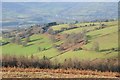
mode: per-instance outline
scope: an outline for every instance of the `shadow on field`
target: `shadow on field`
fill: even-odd
[[[42,39],[44,38],[40,38],[38,39],[30,40],[30,42],[31,42],[37,41]]]
[[[27,47],[35,44],[29,44],[27,45],[25,46]]]
[[[104,50],[100,50],[100,52],[110,51],[112,49],[102,49]]]
[[[108,49],[104,49],[100,50],[100,52],[111,51],[118,51],[118,49],[116,48],[112,48]]]

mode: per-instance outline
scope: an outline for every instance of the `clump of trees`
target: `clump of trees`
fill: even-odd
[[[66,41],[66,43],[70,44],[71,43],[76,44],[82,41],[84,41],[84,38],[85,39],[88,39],[84,37],[86,37],[85,33],[83,32],[81,32],[76,34],[74,33],[70,35],[69,36]],[[86,41],[88,40],[85,40]]]
[[[92,23],[94,24],[90,24],[90,26],[96,26],[96,24]]]
[[[106,28],[107,24],[106,26],[105,24],[100,22],[99,27],[96,27],[95,30],[99,30],[105,28]]]
[[[52,42],[56,42],[60,40],[59,39],[55,39],[57,38],[53,35],[52,36],[51,34],[50,39]]]
[[[3,34],[2,37],[8,39],[8,42],[15,43],[19,45],[23,44],[21,45],[25,46],[29,41],[29,37],[33,35],[34,34],[42,34],[47,31],[48,27],[47,29],[46,26],[35,25],[28,28],[24,29],[19,29],[8,32],[6,32],[2,31]],[[25,40],[23,43],[21,39],[22,39],[25,38]]]
[[[10,41],[12,43],[14,43],[20,45],[26,46],[29,41],[30,43],[30,36],[28,35],[26,35],[24,41],[22,41],[22,39],[18,33],[16,36],[11,38]]]
[[[64,35],[66,38],[65,38],[65,42],[60,47],[59,50],[65,50],[66,48],[69,48],[73,46],[80,44],[80,45],[84,45],[88,43],[88,39],[86,34],[86,30],[83,30],[80,33],[73,33],[69,35]],[[81,50],[80,46],[79,48],[74,49],[75,52],[76,50]],[[67,47],[65,48],[65,47]]]
[[[31,32],[33,34],[42,34],[45,32],[44,28],[45,30],[45,26],[43,29],[41,25],[41,27],[39,26],[33,26]]]
[[[52,34],[53,35],[54,34],[54,30],[51,28],[49,28],[47,32],[49,33],[47,34]]]

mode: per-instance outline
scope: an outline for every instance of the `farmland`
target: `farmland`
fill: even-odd
[[[51,2],[47,2],[42,1],[38,2],[27,2],[27,4],[22,2],[2,2],[2,20],[0,21],[1,25],[0,42],[0,51],[1,55],[0,56],[2,60],[0,70],[1,70],[2,78],[30,78],[28,79],[35,78],[40,78],[42,79],[51,78],[103,78],[106,80],[118,79],[120,77],[119,70],[120,65],[119,64],[118,53],[120,50],[118,44],[118,34],[120,30],[118,30],[118,3],[116,2],[112,3],[108,1],[108,3],[100,2],[99,3],[95,2],[73,2],[55,2],[51,0]]]
[[[35,35],[31,36],[30,40],[31,38],[31,42],[29,42],[27,47],[22,47],[24,46],[14,44],[10,44],[3,46],[3,53],[10,54],[16,55],[14,54],[19,55],[25,55],[23,54],[28,55],[35,53],[39,52],[38,51],[38,47],[48,48],[52,47],[51,46],[49,39],[48,40],[45,36],[41,35]]]
[[[2,51],[3,58],[2,56],[3,62],[3,70],[2,68],[4,78],[17,78],[28,78],[26,77],[33,78],[84,78],[116,78],[119,76],[117,72],[118,72],[118,68],[119,66],[117,62],[118,54],[118,28],[117,21],[110,21],[106,22],[92,22],[78,23],[72,24],[72,26],[69,25],[71,24],[61,24],[53,26],[50,26],[50,27],[47,32],[41,33],[36,33],[32,34],[29,38],[21,38],[21,44],[16,43],[16,41],[11,43],[11,39],[7,38],[2,38],[1,42],[7,42],[7,44],[0,46],[0,47]],[[30,40],[24,45],[22,44],[28,39]],[[101,29],[100,24],[101,26],[101,24],[104,24]],[[57,34],[53,34],[56,30]],[[37,28],[36,26],[35,29]],[[82,34],[84,33],[85,35]],[[82,38],[82,43],[81,41]]]
[[[117,31],[117,21],[113,21],[109,22],[103,22],[107,27],[103,29],[98,30],[94,30],[92,29],[94,29],[99,26],[99,24],[98,22],[94,23],[97,26],[89,27],[80,27],[73,29],[67,30],[60,33],[58,34],[64,34],[68,33],[69,34],[81,32],[83,29],[92,30],[94,31],[91,31],[87,33],[89,43],[88,43],[85,45],[83,45],[83,48],[85,48],[88,50],[83,50],[75,51],[69,50],[71,51],[66,52],[63,54],[59,55],[60,53],[57,49],[52,46],[55,44],[59,44],[59,45],[65,41],[63,40],[61,40],[56,42],[52,42],[49,35],[45,34],[38,34],[32,35],[30,38],[30,42],[26,45],[28,46],[24,47],[22,45],[18,45],[13,43],[6,44],[8,45],[1,46],[2,50],[2,54],[9,55],[13,55],[18,56],[22,55],[26,56],[30,56],[32,55],[41,58],[44,56],[49,57],[47,58],[54,57],[50,60],[59,59],[61,60],[59,61],[64,61],[64,59],[75,58],[84,59],[88,59],[105,58],[113,58],[117,57],[117,52],[110,50],[107,51],[106,49],[117,48],[118,48],[118,44]],[[96,51],[92,51],[90,50],[92,46],[94,41],[96,41],[100,44],[99,45],[101,51],[97,52]],[[61,25],[52,26],[53,30],[59,30],[64,27],[70,27],[66,24],[59,24]],[[78,23],[74,25],[80,26],[92,24],[92,23]],[[38,48],[45,49],[43,48],[47,49],[43,51],[39,51]],[[106,50],[106,51],[102,51],[102,50]],[[59,56],[57,56],[58,54]],[[110,54],[107,54],[108,53]]]

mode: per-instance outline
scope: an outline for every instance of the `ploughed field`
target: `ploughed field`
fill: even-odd
[[[120,74],[116,72],[102,72],[98,71],[84,70],[68,69],[67,70],[63,69],[46,69],[30,68],[24,68],[26,69],[22,68],[13,68],[7,67],[9,68],[2,68],[2,77],[5,78],[116,78],[120,77]]]

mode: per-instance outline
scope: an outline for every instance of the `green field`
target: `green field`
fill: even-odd
[[[68,24],[60,24],[62,25],[52,26],[53,31],[54,30],[61,30],[61,28],[65,28],[69,27]]]
[[[88,49],[88,51],[86,50],[73,51],[71,50],[62,54],[60,54],[60,53],[57,49],[53,47],[53,44],[60,44],[65,41],[64,40],[54,43],[52,42],[48,36],[49,35],[41,34],[37,34],[30,37],[30,41],[25,48],[21,45],[17,45],[17,44],[10,43],[6,45],[0,46],[1,49],[2,47],[2,54],[14,55],[18,55],[30,56],[32,55],[39,58],[43,58],[43,56],[45,56],[49,58],[54,61],[56,59],[57,59],[61,62],[62,62],[66,59],[73,58],[71,59],[77,58],[81,60],[84,59],[93,60],[91,59],[102,58],[114,58],[118,56],[118,52],[110,50],[107,51],[108,48],[109,49],[114,48],[118,48],[118,34],[117,32],[118,28],[117,21],[112,21],[110,22],[103,22],[107,27],[103,29],[98,30],[94,30],[94,29],[99,26],[99,22],[93,23],[97,25],[92,27],[87,27],[81,28],[81,27],[69,30],[64,31],[59,34],[63,34],[67,33],[68,34],[82,32],[80,31],[85,29],[88,30],[93,30],[95,31],[91,31],[87,33],[89,43],[83,46],[84,48]],[[90,50],[92,46],[94,41],[97,41],[99,44],[100,50],[99,52],[93,51]],[[69,27],[68,24],[59,24],[61,25],[53,26],[52,25],[53,30],[60,30],[60,29],[65,27]],[[92,23],[78,23],[75,25],[79,26],[88,25]],[[41,49],[46,49],[42,51],[37,50],[40,48]],[[103,50],[107,50],[105,51],[101,51]],[[4,41],[3,39],[2,41]],[[52,57],[54,58],[51,58]]]
[[[38,50],[39,46],[40,48],[44,48],[47,49],[52,47],[52,43],[51,42],[46,36],[42,35],[34,35],[30,37],[31,42],[28,43],[26,47],[24,47],[21,45],[13,44],[11,43],[3,46],[2,49],[3,54],[7,54],[18,55],[26,55],[26,56],[40,52]]]
[[[100,54],[100,52],[88,51],[80,50],[82,51],[70,51],[65,53],[61,55],[51,59],[52,61],[53,59],[53,61],[57,59],[58,60],[61,62],[62,62],[66,59],[70,59],[69,58],[74,59],[87,60],[91,60],[95,59],[99,58],[97,59],[101,58],[99,59],[106,58],[112,58],[118,56],[118,53],[116,52],[114,52],[107,54],[105,52],[101,52]]]

